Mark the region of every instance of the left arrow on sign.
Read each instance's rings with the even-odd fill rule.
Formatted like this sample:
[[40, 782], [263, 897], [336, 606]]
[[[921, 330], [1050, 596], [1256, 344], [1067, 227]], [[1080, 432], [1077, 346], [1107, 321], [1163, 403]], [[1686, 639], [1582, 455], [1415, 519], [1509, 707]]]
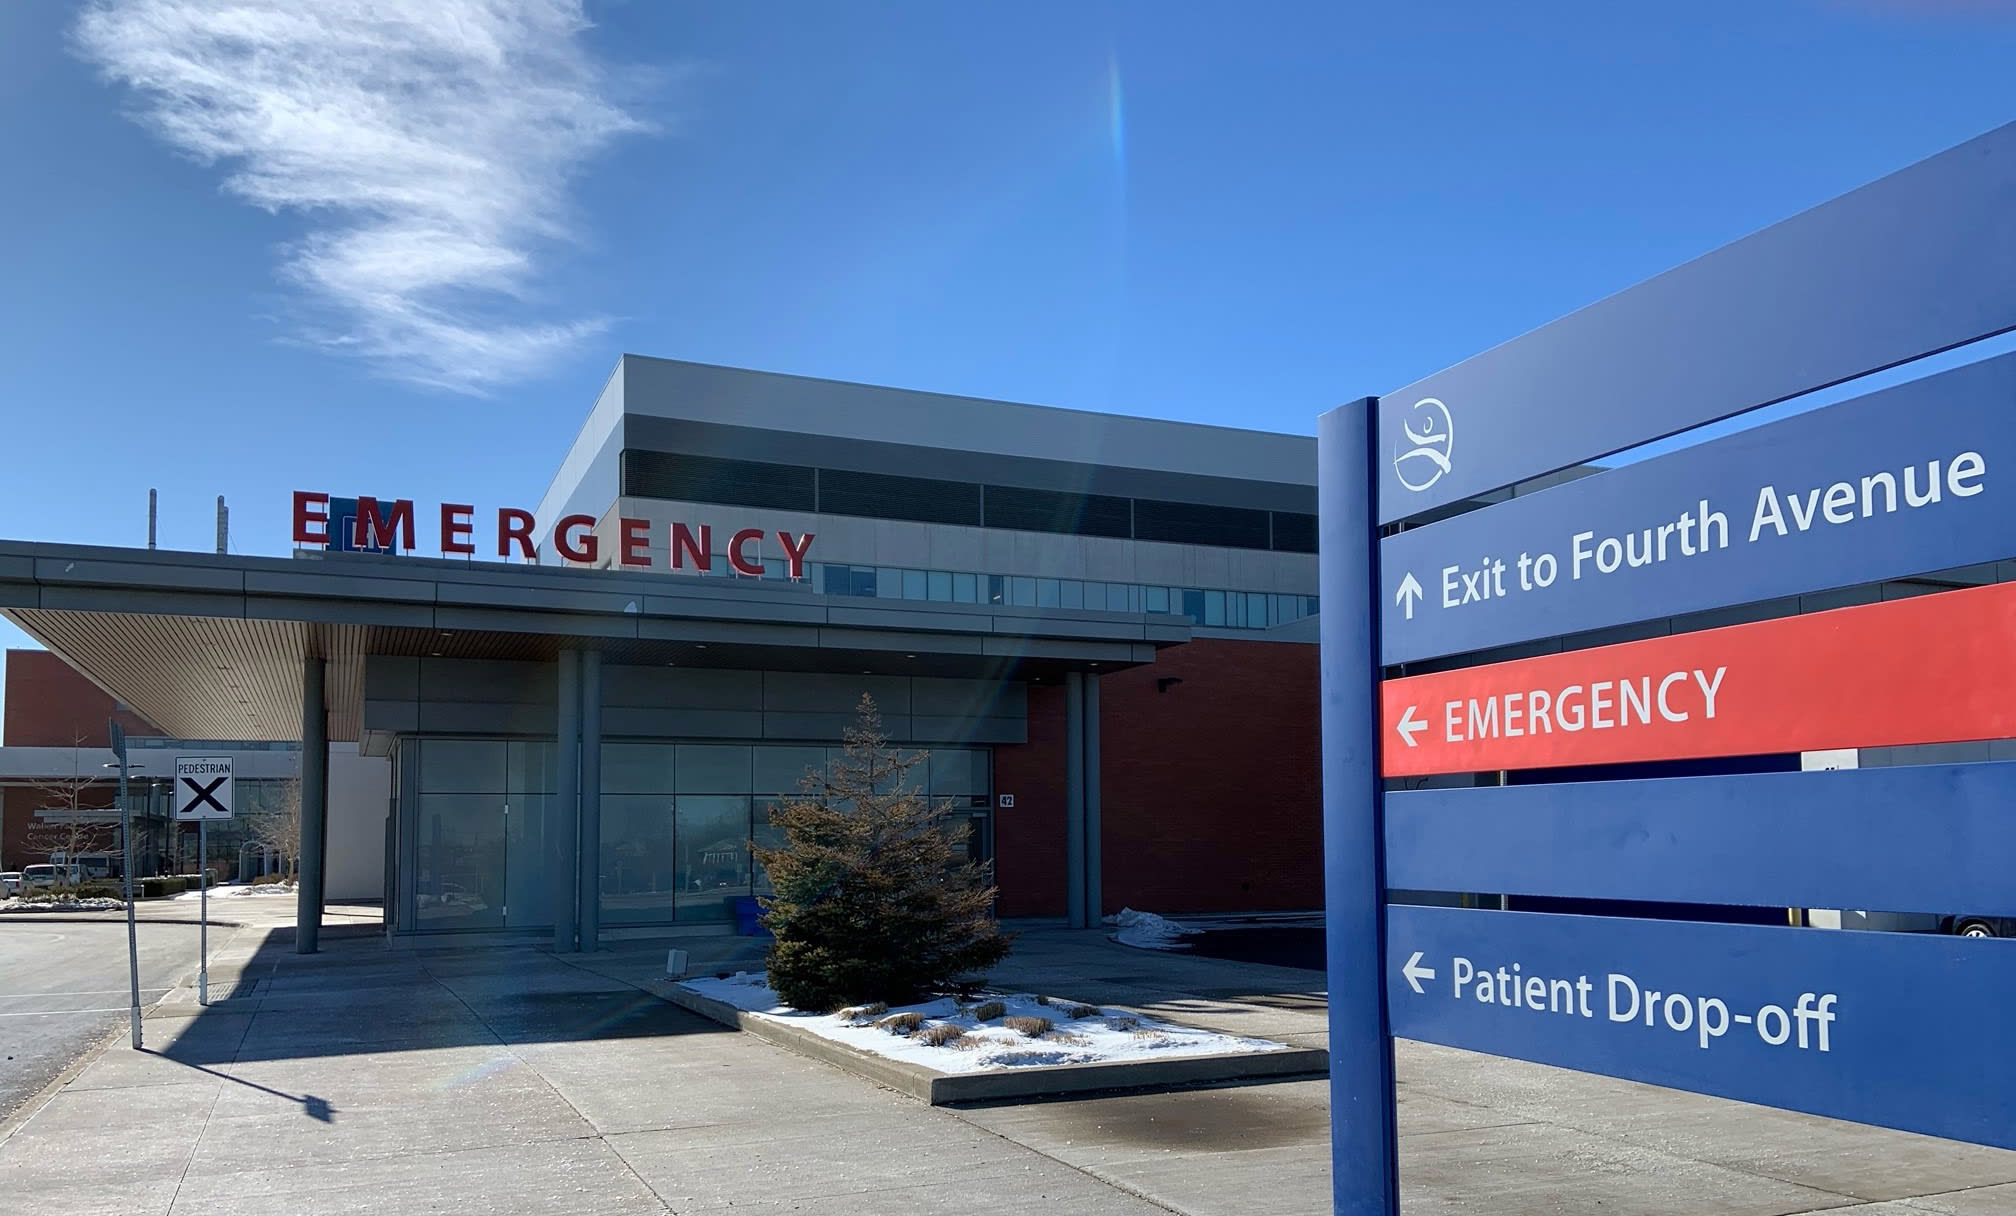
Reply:
[[1424, 952], [1416, 950], [1403, 966], [1402, 975], [1416, 995], [1424, 995], [1425, 991], [1420, 980], [1432, 980], [1437, 977], [1434, 969], [1420, 966]]
[[1409, 706], [1396, 725], [1397, 730], [1403, 739], [1407, 747], [1412, 748], [1418, 746], [1414, 736], [1427, 727], [1426, 721], [1416, 718], [1417, 706]]
[[1403, 606], [1406, 620], [1413, 619], [1415, 606], [1424, 594], [1424, 589], [1410, 571], [1406, 573], [1396, 592], [1395, 601], [1396, 606]]

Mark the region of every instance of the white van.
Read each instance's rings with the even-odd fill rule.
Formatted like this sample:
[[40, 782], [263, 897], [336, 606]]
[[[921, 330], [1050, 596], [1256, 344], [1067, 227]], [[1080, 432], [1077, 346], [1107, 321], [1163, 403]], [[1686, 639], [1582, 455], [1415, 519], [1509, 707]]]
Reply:
[[60, 886], [78, 886], [84, 881], [83, 868], [77, 865], [35, 864], [23, 867], [21, 880], [23, 892], [56, 888]]

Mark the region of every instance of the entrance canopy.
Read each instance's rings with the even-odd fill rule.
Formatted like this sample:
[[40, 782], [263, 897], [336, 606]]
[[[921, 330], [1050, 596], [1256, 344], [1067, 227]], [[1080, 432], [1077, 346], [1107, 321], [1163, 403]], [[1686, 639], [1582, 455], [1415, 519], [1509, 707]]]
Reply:
[[319, 552], [273, 558], [0, 541], [0, 612], [170, 736], [192, 739], [292, 740], [301, 738], [303, 659], [326, 659], [329, 739], [352, 742], [361, 733], [365, 656], [553, 661], [564, 650], [599, 651], [612, 664], [1057, 681], [1070, 672], [1105, 672], [1152, 661], [1157, 649], [1190, 640], [1188, 618], [1070, 610], [827, 597], [787, 582]]

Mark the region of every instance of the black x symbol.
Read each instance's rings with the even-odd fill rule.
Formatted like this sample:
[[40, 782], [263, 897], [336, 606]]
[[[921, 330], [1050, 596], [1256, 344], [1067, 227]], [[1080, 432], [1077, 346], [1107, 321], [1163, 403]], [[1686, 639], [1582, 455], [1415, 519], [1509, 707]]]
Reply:
[[183, 815], [192, 814], [205, 803], [215, 808], [218, 813], [228, 815], [229, 811], [213, 796], [215, 791], [227, 781], [229, 777], [219, 777], [206, 786], [201, 784], [195, 778], [185, 777], [181, 779], [195, 794], [194, 800], [183, 808]]

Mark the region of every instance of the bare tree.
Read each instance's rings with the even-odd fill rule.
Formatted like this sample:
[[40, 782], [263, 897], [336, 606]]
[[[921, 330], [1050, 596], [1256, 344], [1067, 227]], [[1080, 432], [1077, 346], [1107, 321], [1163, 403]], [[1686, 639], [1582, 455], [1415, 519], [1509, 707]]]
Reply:
[[34, 787], [44, 805], [35, 811], [39, 822], [28, 830], [24, 838], [29, 849], [68, 864], [76, 864], [81, 856], [110, 853], [118, 842], [117, 809], [102, 803], [103, 780], [95, 774], [86, 776], [82, 768], [83, 738], [74, 738], [72, 774], [67, 777], [50, 777], [37, 781]]
[[283, 873], [291, 878], [297, 871], [302, 833], [301, 781], [296, 777], [288, 780], [277, 789], [272, 808], [248, 817], [247, 830], [253, 841], [279, 855]]

